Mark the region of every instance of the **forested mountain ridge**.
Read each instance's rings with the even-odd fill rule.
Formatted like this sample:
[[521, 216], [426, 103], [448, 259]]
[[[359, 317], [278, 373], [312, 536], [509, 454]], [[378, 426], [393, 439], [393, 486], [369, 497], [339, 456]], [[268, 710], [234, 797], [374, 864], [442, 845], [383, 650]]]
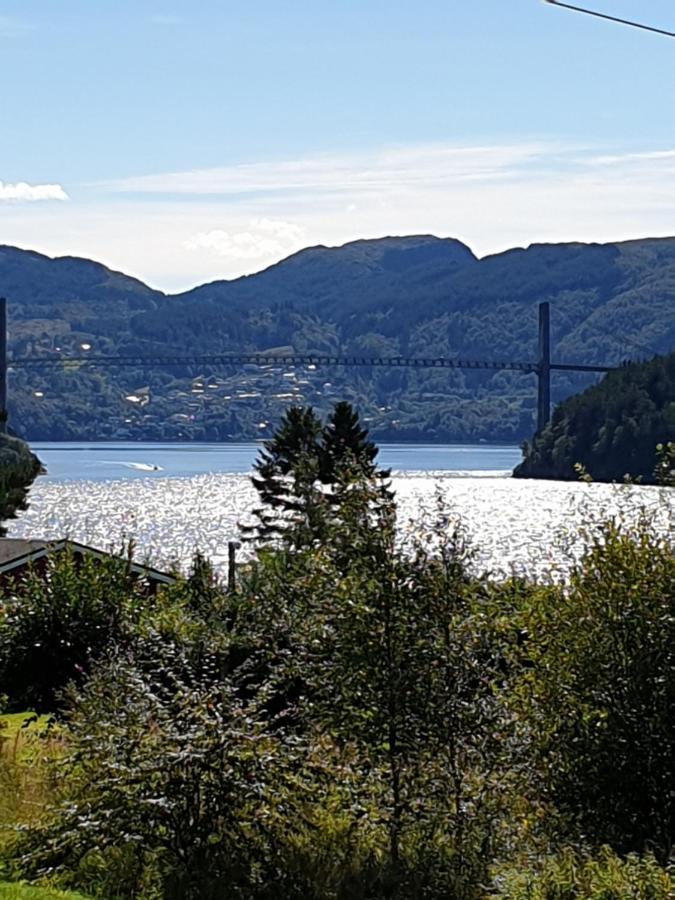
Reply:
[[[255, 275], [207, 284], [172, 297], [88, 260], [49, 257], [10, 247], [0, 247], [0, 291], [10, 302], [10, 348], [14, 355], [79, 355], [85, 343], [93, 354], [196, 354], [259, 351], [281, 348], [297, 352], [391, 356], [460, 357], [472, 359], [535, 361], [538, 302], [551, 302], [553, 355], [556, 361], [610, 364], [667, 352], [675, 346], [675, 238], [650, 239], [614, 244], [538, 244], [478, 259], [461, 241], [424, 236], [357, 241], [338, 248], [310, 247]], [[374, 437], [381, 439], [518, 441], [531, 436], [534, 427], [535, 377], [509, 372], [384, 369], [317, 370], [255, 369], [77, 370], [67, 365], [55, 373], [17, 370], [11, 374], [10, 420], [16, 430], [32, 439], [105, 438], [233, 440], [267, 435], [290, 402], [312, 403], [322, 411], [340, 396], [358, 405]], [[553, 395], [556, 401], [586, 386], [589, 378], [561, 373], [554, 376]]]

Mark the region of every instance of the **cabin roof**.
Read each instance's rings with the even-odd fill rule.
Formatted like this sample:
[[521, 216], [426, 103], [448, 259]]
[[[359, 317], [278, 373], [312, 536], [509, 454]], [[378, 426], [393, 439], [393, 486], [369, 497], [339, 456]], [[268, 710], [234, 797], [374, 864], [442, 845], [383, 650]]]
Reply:
[[[121, 558], [114, 554], [73, 541], [65, 539], [48, 541], [33, 539], [0, 538], [0, 575], [35, 561], [49, 554], [69, 550], [77, 554], [93, 556], [97, 558]], [[166, 584], [174, 583], [175, 579], [173, 575], [133, 561], [130, 567], [132, 572], [137, 575], [148, 579]]]

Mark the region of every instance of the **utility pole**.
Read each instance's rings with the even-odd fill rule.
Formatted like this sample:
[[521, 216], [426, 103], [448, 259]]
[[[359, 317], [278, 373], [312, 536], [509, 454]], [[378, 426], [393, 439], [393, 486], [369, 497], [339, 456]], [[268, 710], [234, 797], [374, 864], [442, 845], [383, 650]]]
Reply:
[[7, 427], [7, 397], [8, 393], [7, 386], [7, 302], [5, 298], [0, 298], [0, 433], [6, 433]]
[[537, 426], [537, 432], [541, 432], [548, 422], [550, 415], [550, 373], [551, 369], [550, 352], [550, 308], [548, 302], [541, 302], [539, 306], [539, 325], [537, 373], [538, 385]]

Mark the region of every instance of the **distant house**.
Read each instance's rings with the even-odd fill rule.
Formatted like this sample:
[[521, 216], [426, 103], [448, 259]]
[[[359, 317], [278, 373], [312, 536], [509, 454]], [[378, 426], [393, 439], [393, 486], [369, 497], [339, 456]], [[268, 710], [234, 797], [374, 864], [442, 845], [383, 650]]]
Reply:
[[[89, 546], [65, 539], [52, 541], [6, 538], [0, 538], [0, 590], [10, 582], [21, 578], [30, 569], [39, 573], [46, 571], [46, 565], [49, 555], [70, 551], [75, 560], [86, 557], [97, 559], [111, 558], [113, 555]], [[154, 593], [160, 586], [172, 584], [175, 580], [174, 576], [145, 565], [132, 561], [129, 567], [131, 574], [147, 583], [149, 593]]]

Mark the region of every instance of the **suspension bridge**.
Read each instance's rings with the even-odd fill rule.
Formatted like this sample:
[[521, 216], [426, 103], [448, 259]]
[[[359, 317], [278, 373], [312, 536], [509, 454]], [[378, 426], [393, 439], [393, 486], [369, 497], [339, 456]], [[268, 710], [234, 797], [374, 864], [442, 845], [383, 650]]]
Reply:
[[344, 356], [340, 355], [255, 353], [226, 354], [146, 355], [111, 356], [101, 355], [8, 357], [7, 340], [7, 301], [0, 297], [0, 422], [6, 422], [8, 383], [8, 368], [18, 369], [25, 368], [44, 370], [63, 368], [65, 364], [73, 367], [136, 368], [149, 368], [195, 366], [239, 366], [246, 365], [269, 366], [364, 367], [439, 369], [509, 370], [535, 375], [537, 379], [537, 431], [542, 430], [550, 419], [551, 373], [557, 371], [605, 373], [616, 367], [611, 366], [558, 363], [551, 361], [550, 308], [548, 301], [539, 304], [538, 352], [536, 361], [499, 361], [450, 358]]

